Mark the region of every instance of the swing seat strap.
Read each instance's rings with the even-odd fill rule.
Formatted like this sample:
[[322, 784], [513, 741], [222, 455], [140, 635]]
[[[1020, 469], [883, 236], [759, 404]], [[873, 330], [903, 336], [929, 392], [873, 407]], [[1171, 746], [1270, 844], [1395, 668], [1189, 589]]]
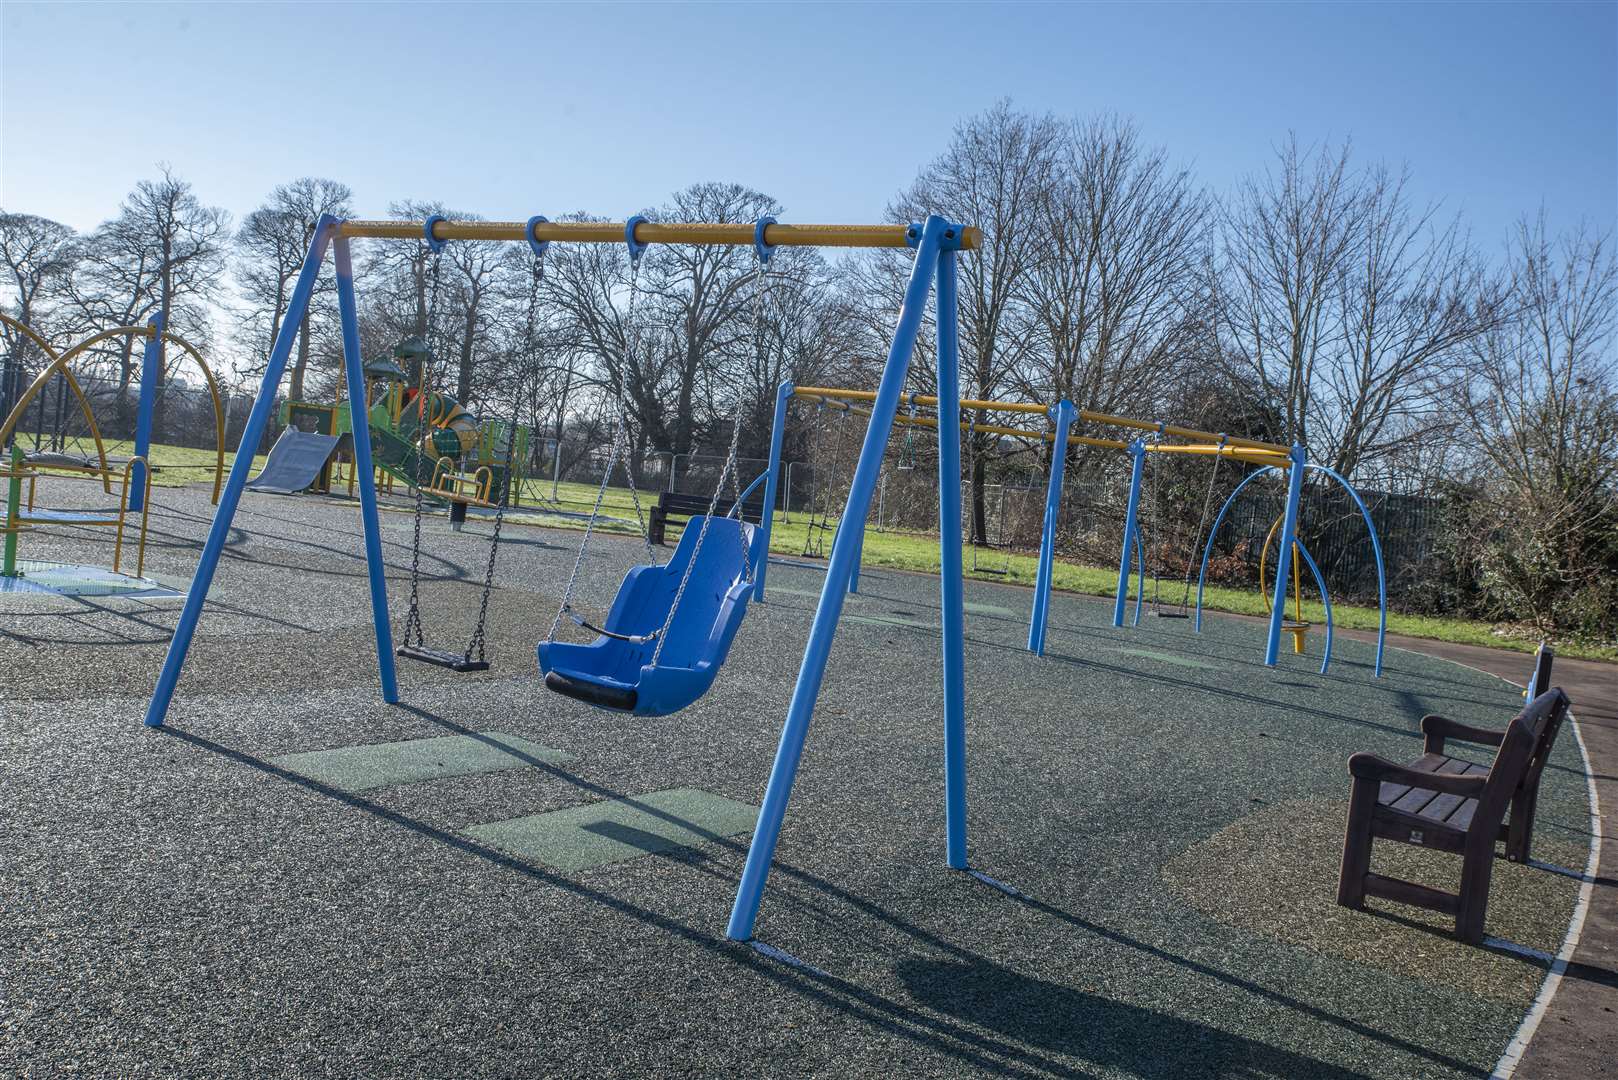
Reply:
[[611, 631], [595, 625], [578, 614], [570, 608], [566, 608], [563, 613], [569, 620], [582, 628], [602, 636], [632, 644], [644, 644], [656, 640], [661, 634], [661, 629], [655, 630], [648, 634], [642, 635], [625, 634]]

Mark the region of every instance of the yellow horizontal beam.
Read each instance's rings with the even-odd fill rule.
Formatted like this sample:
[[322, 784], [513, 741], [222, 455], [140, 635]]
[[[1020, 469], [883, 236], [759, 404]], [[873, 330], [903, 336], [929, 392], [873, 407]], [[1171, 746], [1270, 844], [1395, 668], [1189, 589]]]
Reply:
[[[799, 225], [778, 223], [766, 226], [764, 240], [771, 247], [906, 248], [908, 225]], [[636, 226], [635, 240], [643, 244], [682, 244], [728, 246], [751, 246], [754, 241], [754, 224], [642, 222]], [[537, 222], [532, 233], [534, 240], [582, 243], [625, 243], [626, 222]], [[433, 237], [438, 240], [526, 241], [530, 235], [525, 222], [443, 221], [436, 223]], [[424, 220], [353, 220], [340, 223], [337, 234], [350, 238], [422, 239]], [[964, 228], [960, 246], [968, 250], [982, 247], [981, 229], [969, 226]]]
[[[1275, 452], [1254, 450], [1242, 447], [1210, 445], [1158, 445], [1146, 447], [1147, 452], [1215, 455], [1260, 465], [1275, 465], [1286, 468], [1287, 456]], [[1020, 438], [1048, 443], [1054, 441], [1054, 433], [1026, 430], [991, 424], [976, 423], [963, 418], [958, 424], [961, 429]], [[1128, 450], [1128, 442], [1081, 435], [1069, 435], [1068, 445], [1081, 445], [1114, 450]], [[940, 422], [935, 417], [912, 416], [900, 411], [894, 418], [896, 424], [915, 426], [936, 430]], [[871, 410], [832, 400], [828, 403], [852, 414], [868, 418], [872, 415]]]
[[[1281, 445], [1173, 425], [1162, 425], [1161, 434], [1191, 440], [1221, 442], [1234, 446], [1287, 453], [1289, 448]], [[1159, 431], [1159, 423], [1081, 409], [1078, 417], [1089, 422], [1155, 432]]]
[[[1163, 425], [1160, 433], [1180, 438], [1268, 452], [1285, 456], [1289, 448], [1280, 445], [1172, 425]], [[1033, 403], [987, 401], [964, 399], [959, 402], [961, 410], [992, 411], [1048, 415], [1050, 406]], [[873, 402], [878, 395], [872, 391], [817, 387], [794, 387], [794, 395], [812, 399]], [[1159, 430], [1158, 423], [1088, 410], [1079, 410], [1079, 418], [1090, 422], [1154, 432]], [[900, 400], [901, 406], [914, 404], [937, 408], [939, 399], [934, 395], [903, 394]], [[1125, 448], [1125, 443], [1074, 435], [1069, 441], [1086, 445]], [[979, 425], [979, 430], [990, 431], [988, 426]]]
[[[873, 402], [877, 396], [876, 392], [870, 391], [815, 387], [795, 387], [793, 391], [795, 396], [818, 399]], [[1048, 415], [1049, 406], [1033, 403], [999, 402], [963, 399], [959, 403], [962, 410], [1009, 412]], [[915, 394], [903, 394], [900, 400], [901, 406], [917, 405], [937, 408], [939, 399], [935, 396]]]

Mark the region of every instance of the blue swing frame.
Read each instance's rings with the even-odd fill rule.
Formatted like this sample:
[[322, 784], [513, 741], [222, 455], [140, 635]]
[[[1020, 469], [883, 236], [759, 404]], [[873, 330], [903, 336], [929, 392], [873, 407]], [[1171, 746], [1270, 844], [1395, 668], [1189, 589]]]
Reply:
[[[164, 723], [251, 469], [251, 450], [260, 444], [274, 407], [274, 399], [329, 248], [334, 260], [346, 384], [352, 398], [364, 385], [350, 245], [338, 218], [324, 214], [316, 224], [271, 352], [144, 720], [149, 727]], [[936, 298], [938, 397], [951, 413], [959, 408], [958, 252], [970, 246], [971, 229], [936, 215], [906, 229], [903, 242], [916, 251], [902, 307], [843, 516], [847, 520], [865, 520], [930, 295]], [[837, 538], [727, 930], [731, 939], [750, 940], [859, 547], [859, 538], [852, 529]], [[964, 645], [959, 429], [954, 425], [939, 425], [941, 597], [946, 861], [952, 869], [967, 870]], [[360, 484], [361, 514], [382, 699], [389, 704], [399, 701], [375, 488]], [[353, 411], [356, 469], [362, 477], [372, 474], [369, 430], [364, 410]], [[439, 244], [431, 218], [422, 229], [429, 244]], [[753, 240], [762, 244], [766, 228], [759, 226]], [[524, 238], [535, 240], [532, 218]], [[625, 239], [638, 242], [632, 226]]]

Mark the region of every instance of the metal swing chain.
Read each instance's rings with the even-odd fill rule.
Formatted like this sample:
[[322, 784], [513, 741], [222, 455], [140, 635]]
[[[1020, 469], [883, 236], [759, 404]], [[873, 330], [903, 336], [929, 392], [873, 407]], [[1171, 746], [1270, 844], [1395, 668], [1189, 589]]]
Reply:
[[[509, 423], [506, 427], [504, 453], [506, 465], [506, 481], [496, 508], [478, 613], [473, 634], [462, 658], [470, 663], [475, 650], [477, 661], [485, 661], [485, 635], [486, 621], [491, 595], [504, 514], [510, 499], [510, 489], [514, 478], [513, 457], [516, 430], [528, 381], [519, 375]], [[532, 360], [534, 323], [537, 313], [538, 289], [543, 272], [541, 259], [535, 259], [525, 332], [525, 354]]]
[[[741, 516], [741, 489], [739, 481], [739, 446], [743, 419], [739, 414], [732, 421], [732, 436], [721, 474], [717, 479], [696, 540], [662, 627], [658, 633], [651, 662], [653, 667], [657, 665], [690, 580], [720, 500], [727, 477], [731, 480], [734, 502], [730, 516]], [[764, 339], [767, 259], [759, 251], [755, 271], [755, 338], [763, 360]], [[744, 582], [752, 578], [752, 569], [745, 528], [738, 528], [737, 534], [742, 556]]]
[[[741, 424], [735, 422], [731, 442], [723, 470], [717, 481], [696, 540], [662, 627], [658, 634], [651, 662], [654, 667], [658, 664], [663, 648], [684, 595], [715, 513], [727, 474], [734, 474], [737, 461]], [[745, 539], [742, 543], [744, 560], [744, 573], [748, 563]]]
[[[1224, 454], [1216, 451], [1204, 500], [1191, 550], [1187, 560], [1184, 578], [1184, 588], [1180, 607], [1183, 610], [1189, 606], [1191, 574], [1196, 555], [1202, 544], [1202, 534], [1215, 490], [1219, 470]], [[1218, 450], [1222, 451], [1227, 444], [1228, 436], [1221, 432]]]
[[[832, 507], [838, 503], [830, 482], [817, 484], [821, 511], [818, 523], [811, 522], [814, 547], [813, 554], [818, 557], [823, 553], [826, 533], [833, 531], [830, 521]], [[841, 451], [845, 449], [846, 424], [850, 413], [846, 404], [840, 411], [837, 422], [835, 451]], [[824, 450], [826, 440], [822, 440], [821, 445]]]
[[615, 422], [611, 441], [608, 461], [580, 544], [559, 606], [547, 635], [547, 643], [554, 642], [563, 614], [572, 615], [571, 600], [580, 572], [584, 556], [598, 519], [602, 502], [614, 468], [618, 459], [624, 427], [621, 415]]
[[974, 410], [974, 415], [969, 418], [967, 434], [967, 471], [968, 507], [966, 512], [967, 520], [967, 531], [971, 549], [972, 571], [978, 572], [978, 544], [976, 506], [977, 487], [976, 480], [976, 441], [975, 434], [976, 416]]
[[[1162, 523], [1161, 485], [1158, 473], [1159, 466], [1154, 465], [1148, 483], [1149, 512], [1151, 517], [1152, 533], [1151, 541], [1155, 546], [1152, 556], [1152, 567], [1153, 583], [1151, 604], [1154, 614], [1161, 608], [1160, 590], [1161, 574], [1163, 567], [1163, 544], [1160, 527]], [[1150, 446], [1162, 446], [1163, 423], [1158, 421], [1158, 431], [1150, 437]]]
[[[631, 363], [638, 353], [640, 341], [639, 325], [634, 316], [638, 297], [638, 280], [640, 265], [640, 254], [630, 254], [630, 294], [626, 315], [629, 327], [625, 337]], [[648, 565], [657, 566], [656, 553], [650, 539], [649, 531], [639, 498], [635, 478], [635, 462], [631, 460], [632, 454], [625, 454], [626, 477], [633, 505], [645, 548]], [[623, 425], [624, 409], [622, 395], [617, 400], [619, 424]], [[631, 449], [628, 445], [628, 433], [625, 429], [624, 436], [627, 450]]]
[[[767, 376], [769, 352], [766, 331], [767, 327], [766, 308], [769, 295], [768, 284], [768, 262], [761, 251], [756, 253], [754, 333], [761, 376]], [[726, 467], [730, 472], [734, 501], [729, 516], [745, 521], [737, 455], [742, 417], [735, 418], [731, 448]], [[744, 530], [738, 530], [738, 541], [742, 549], [744, 580], [752, 581], [751, 554]], [[760, 387], [767, 385], [768, 377], [760, 377]]]
[[[424, 629], [421, 617], [419, 599], [422, 521], [423, 515], [422, 468], [425, 457], [418, 443], [416, 450], [413, 514], [413, 535], [409, 603], [407, 619], [401, 635], [407, 645], [424, 646]], [[426, 415], [431, 330], [439, 291], [441, 251], [432, 253], [429, 269], [430, 283], [422, 339], [427, 355], [422, 358], [417, 387], [417, 407], [420, 420], [418, 431], [426, 425]]]
[[818, 473], [821, 456], [816, 450], [823, 447], [825, 430], [820, 424], [825, 410], [824, 399], [818, 399], [812, 421], [814, 425], [810, 436], [809, 451], [813, 461], [810, 471], [810, 484], [809, 501], [810, 517], [805, 536], [805, 543], [802, 554], [805, 558], [815, 554], [813, 547], [817, 529], [817, 497], [822, 486]]

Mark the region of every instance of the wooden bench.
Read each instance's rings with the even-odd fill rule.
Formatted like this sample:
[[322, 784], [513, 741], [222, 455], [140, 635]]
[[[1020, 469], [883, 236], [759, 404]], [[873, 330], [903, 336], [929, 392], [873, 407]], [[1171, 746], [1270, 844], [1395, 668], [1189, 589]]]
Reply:
[[[1538, 792], [1543, 771], [1552, 751], [1564, 717], [1558, 713], [1541, 733], [1521, 782], [1513, 793], [1508, 818], [1501, 825], [1498, 838], [1505, 843], [1505, 856], [1510, 861], [1526, 863], [1529, 859]], [[1424, 772], [1454, 771], [1449, 765], [1454, 759], [1445, 753], [1447, 741], [1457, 741], [1499, 747], [1504, 731], [1480, 728], [1460, 723], [1439, 715], [1430, 714], [1422, 718], [1421, 727], [1424, 737], [1423, 755], [1406, 766]], [[1538, 697], [1537, 688], [1549, 688], [1554, 657], [1553, 649], [1543, 645], [1536, 655], [1535, 670], [1528, 690]]]
[[[648, 523], [648, 536], [651, 543], [661, 545], [665, 544], [665, 531], [669, 519], [676, 516], [688, 519], [692, 516], [706, 514], [710, 504], [711, 496], [664, 491], [659, 494], [658, 502], [651, 510]], [[740, 516], [743, 521], [755, 524], [762, 523], [763, 509], [762, 498], [748, 500], [742, 504]], [[735, 501], [722, 496], [716, 509], [716, 514], [727, 515]]]
[[[1499, 748], [1490, 766], [1431, 753], [1422, 756], [1421, 767], [1399, 765], [1371, 753], [1355, 753], [1347, 763], [1353, 778], [1337, 900], [1344, 907], [1362, 909], [1367, 894], [1436, 910], [1455, 916], [1457, 936], [1470, 943], [1481, 942], [1496, 842], [1507, 831], [1503, 821], [1542, 745], [1548, 746], [1566, 714], [1569, 701], [1560, 689], [1550, 689], [1536, 697], [1503, 732], [1489, 732], [1433, 717], [1427, 746], [1443, 746], [1443, 739], [1488, 735]], [[1372, 845], [1377, 837], [1460, 855], [1463, 860], [1459, 892], [1452, 893], [1370, 872]]]

